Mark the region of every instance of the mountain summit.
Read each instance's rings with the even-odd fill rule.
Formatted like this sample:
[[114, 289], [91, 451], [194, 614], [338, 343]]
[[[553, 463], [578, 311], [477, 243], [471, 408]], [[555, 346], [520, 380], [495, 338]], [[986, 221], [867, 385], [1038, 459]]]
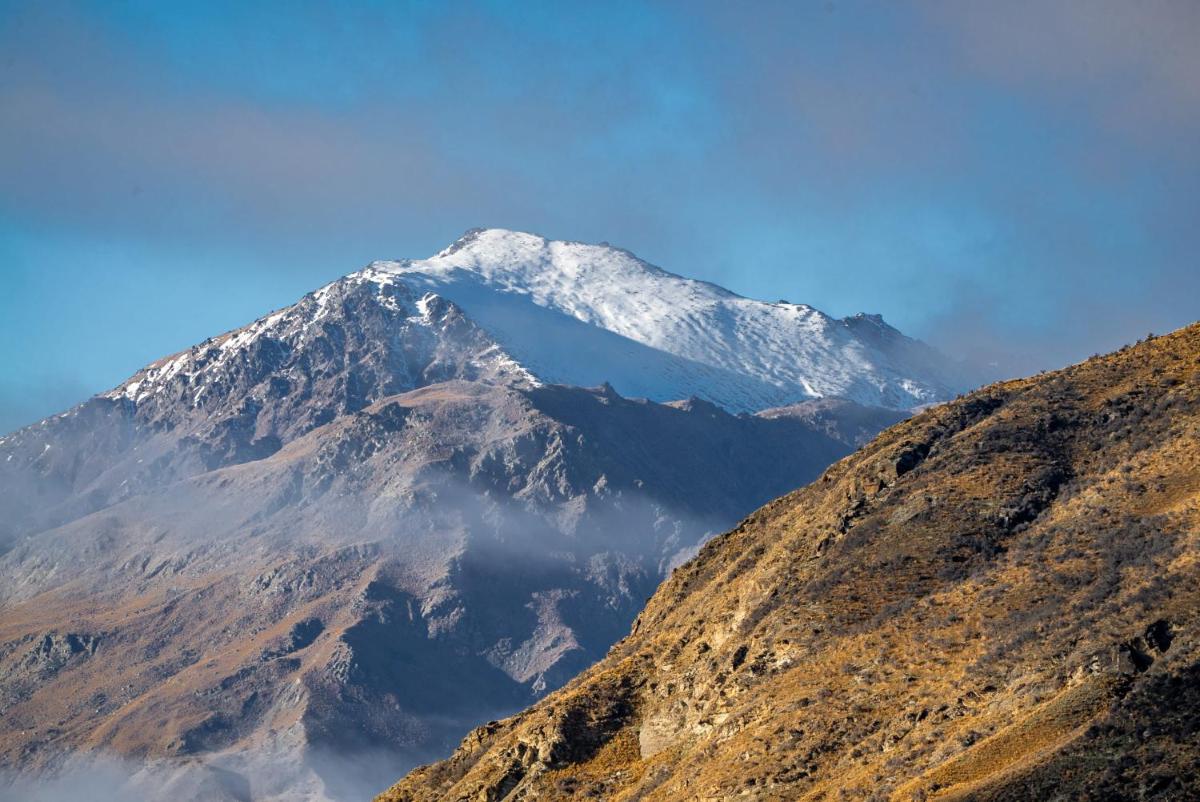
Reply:
[[[272, 409], [266, 436], [277, 437], [279, 425], [296, 431], [389, 393], [412, 389], [440, 378], [463, 378], [529, 386], [545, 383], [590, 387], [608, 383], [621, 395], [663, 402], [698, 396], [734, 412], [755, 412], [818, 398], [838, 397], [869, 406], [903, 410], [953, 397], [966, 382], [942, 354], [887, 325], [880, 316], [863, 314], [837, 320], [807, 305], [750, 300], [710, 283], [676, 276], [611, 246], [548, 240], [535, 235], [496, 229], [474, 229], [431, 259], [377, 262], [312, 292], [294, 305], [148, 366], [106, 396], [134, 402], [144, 415], [148, 408], [197, 409], [209, 417], [227, 401], [241, 399], [251, 382]], [[306, 367], [316, 364], [338, 376], [347, 368], [347, 385], [332, 387]], [[347, 314], [356, 322], [330, 339], [321, 334], [340, 325]], [[292, 411], [282, 415], [275, 402]]]
[[946, 399], [965, 388], [946, 359], [928, 346], [904, 336], [877, 316], [860, 315], [838, 320], [807, 305], [747, 299], [714, 284], [671, 274], [613, 246], [549, 240], [536, 235], [497, 229], [474, 229], [434, 257], [423, 260], [373, 263], [362, 275], [373, 277], [394, 276], [404, 283], [452, 300], [530, 371], [547, 382], [592, 386], [608, 380], [621, 394], [663, 401], [697, 395], [734, 411], [756, 411], [818, 397], [838, 396], [869, 405], [903, 409]]

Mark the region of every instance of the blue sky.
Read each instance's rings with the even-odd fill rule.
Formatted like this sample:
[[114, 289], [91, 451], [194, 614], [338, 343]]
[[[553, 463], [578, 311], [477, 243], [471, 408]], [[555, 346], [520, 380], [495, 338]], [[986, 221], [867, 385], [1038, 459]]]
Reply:
[[0, 2], [0, 431], [30, 422], [114, 385], [146, 362], [247, 321], [375, 258], [426, 257], [474, 226], [498, 226], [624, 246], [658, 265], [757, 297], [803, 301], [840, 316], [868, 310], [956, 355], [1017, 374], [1060, 365], [1196, 319], [1200, 292], [1200, 4], [1177, 2], [606, 3]]

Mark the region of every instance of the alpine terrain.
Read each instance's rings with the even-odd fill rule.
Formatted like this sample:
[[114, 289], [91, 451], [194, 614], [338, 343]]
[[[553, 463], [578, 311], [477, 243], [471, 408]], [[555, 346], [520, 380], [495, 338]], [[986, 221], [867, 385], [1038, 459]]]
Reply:
[[672, 573], [606, 659], [523, 712], [473, 730], [450, 759], [416, 770], [380, 797], [380, 801], [583, 799], [628, 800], [1179, 800], [1200, 798], [1200, 335], [1199, 324], [1054, 373], [996, 384], [903, 421], [828, 469], [812, 484], [764, 506]]
[[[119, 799], [351, 799], [374, 793], [417, 762], [444, 757], [473, 725], [521, 709], [598, 660], [626, 631], [657, 584], [706, 540], [770, 499], [805, 483], [911, 408], [952, 398], [964, 381], [940, 355], [869, 315], [836, 320], [804, 305], [756, 301], [655, 268], [620, 250], [487, 229], [473, 232], [428, 260], [374, 263], [248, 325], [151, 364], [113, 390], [0, 440], [0, 793], [20, 798], [81, 776], [92, 799], [108, 784]], [[645, 689], [634, 684], [612, 726], [627, 727]], [[493, 726], [479, 743], [490, 744], [518, 725]]]

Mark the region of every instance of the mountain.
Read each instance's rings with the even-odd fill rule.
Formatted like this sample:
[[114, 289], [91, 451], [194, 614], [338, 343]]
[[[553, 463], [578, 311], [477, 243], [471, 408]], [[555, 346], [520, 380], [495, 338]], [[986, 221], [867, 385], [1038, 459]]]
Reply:
[[296, 437], [384, 397], [442, 381], [459, 379], [528, 387], [551, 383], [587, 387], [608, 384], [620, 394], [664, 402], [696, 396], [735, 412], [757, 412], [818, 398], [841, 398], [867, 406], [902, 410], [952, 397], [967, 382], [943, 356], [869, 315], [835, 320], [808, 306], [748, 300], [715, 286], [666, 273], [617, 248], [547, 240], [533, 235], [492, 229], [473, 231], [430, 260], [376, 263], [313, 292], [294, 305], [147, 366], [118, 387], [70, 411], [0, 439], [0, 477], [6, 484], [0, 545], [160, 485], [215, 468], [268, 456]]
[[0, 476], [6, 488], [0, 545], [134, 496], [213, 469], [268, 457], [294, 439], [380, 399], [441, 381], [462, 380], [532, 386], [537, 383], [452, 303], [389, 281], [374, 281], [356, 273], [311, 293], [293, 306], [147, 366], [117, 388], [64, 413], [0, 439]]
[[[807, 308], [782, 309], [664, 273], [612, 248], [548, 242], [527, 234], [475, 232], [430, 261], [372, 264], [244, 327], [153, 363], [119, 386], [64, 413], [0, 439], [0, 787], [76, 775], [118, 777], [117, 798], [234, 799], [351, 799], [373, 791], [416, 762], [442, 756], [478, 721], [518, 710], [594, 662], [622, 635], [659, 581], [704, 541], [765, 501], [811, 479], [876, 429], [907, 413], [810, 396], [835, 389], [901, 405], [951, 392], [920, 379], [919, 360], [937, 356], [881, 324], [833, 321]], [[789, 348], [818, 361], [804, 371], [784, 365]], [[624, 397], [640, 387], [650, 400]]]
[[1052, 374], [990, 386], [902, 422], [824, 472], [816, 482], [765, 506], [672, 573], [606, 659], [522, 713], [475, 729], [450, 759], [415, 771], [380, 797], [385, 802], [424, 800], [633, 799], [1162, 800], [1200, 797], [1200, 324]]

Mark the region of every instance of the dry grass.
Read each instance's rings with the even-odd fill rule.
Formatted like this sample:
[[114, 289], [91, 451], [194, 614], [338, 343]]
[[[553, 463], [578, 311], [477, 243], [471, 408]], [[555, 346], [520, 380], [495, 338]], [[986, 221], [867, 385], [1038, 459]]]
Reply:
[[[1044, 799], [1052, 787], [1065, 798], [1108, 798], [1121, 787], [1145, 788], [1144, 798], [1183, 798], [1200, 793], [1192, 767], [1200, 767], [1196, 708], [1176, 717], [1164, 700], [1200, 666], [1200, 448], [1200, 325], [1059, 372], [992, 386], [891, 428], [863, 450], [833, 466], [813, 485], [769, 504], [675, 572], [649, 603], [628, 639], [615, 646], [608, 659], [538, 705], [478, 736], [450, 760], [414, 774], [382, 796], [384, 800], [571, 799], [598, 792], [605, 799]], [[619, 685], [630, 690], [619, 728], [582, 735], [603, 746], [568, 766], [538, 759], [563, 716], [563, 702]], [[1151, 645], [1146, 629], [1163, 619], [1174, 636], [1168, 651]], [[1129, 668], [1123, 645], [1154, 663]], [[523, 747], [529, 756], [514, 773], [510, 758]]]

